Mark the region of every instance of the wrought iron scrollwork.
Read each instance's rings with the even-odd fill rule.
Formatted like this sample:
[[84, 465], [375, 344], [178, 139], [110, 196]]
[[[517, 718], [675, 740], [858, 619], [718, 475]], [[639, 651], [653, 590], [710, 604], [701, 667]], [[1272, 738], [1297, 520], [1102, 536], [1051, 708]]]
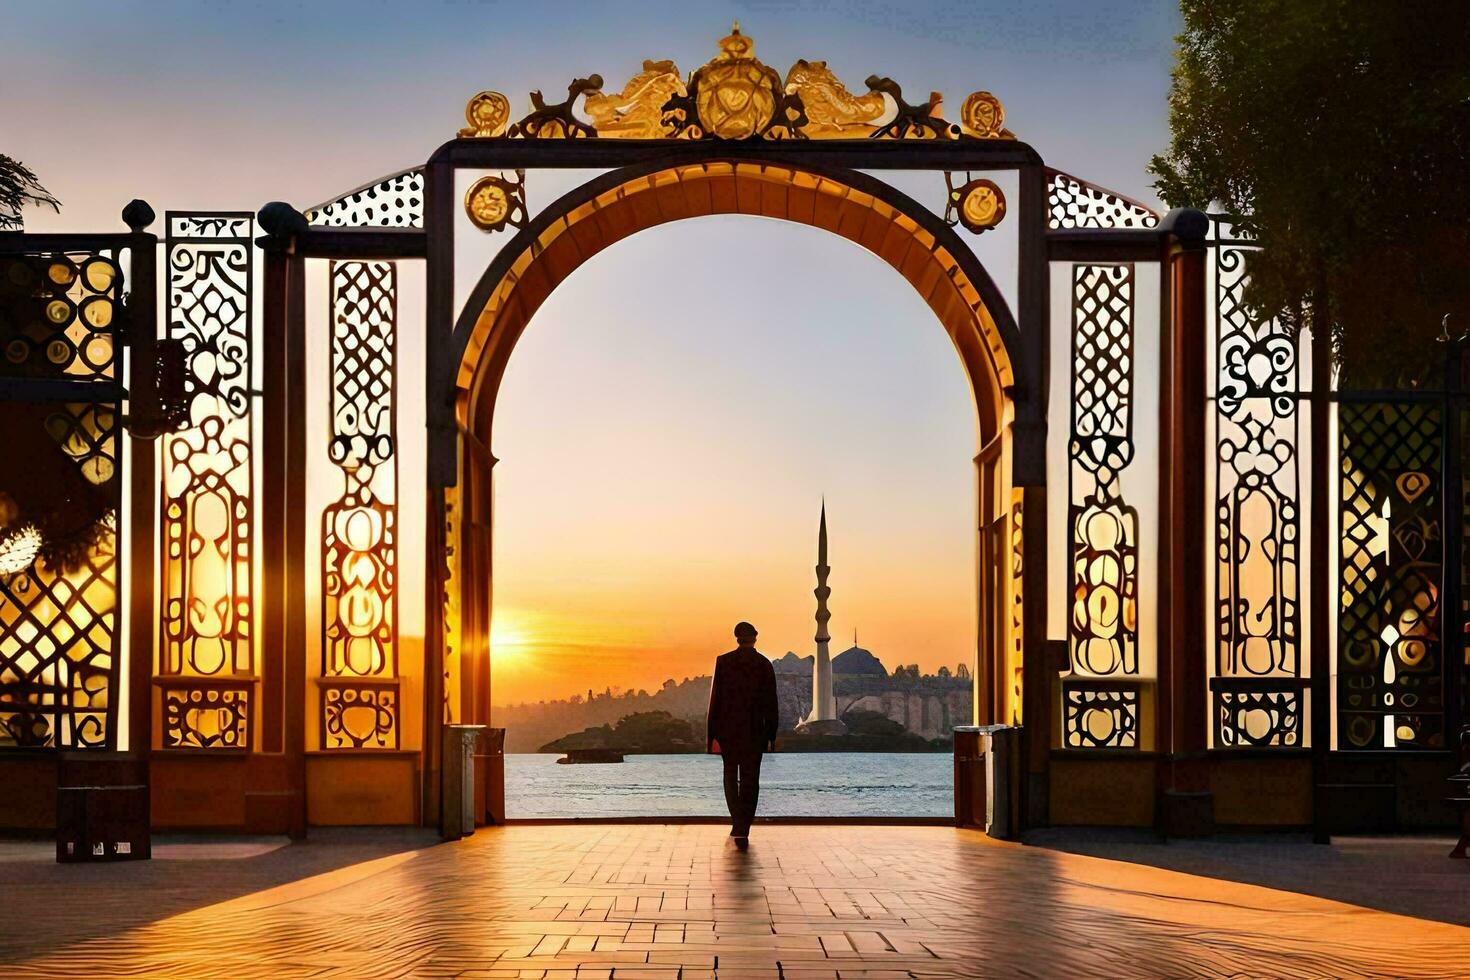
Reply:
[[1258, 320], [1245, 305], [1246, 262], [1252, 243], [1230, 238], [1228, 220], [1215, 218], [1213, 242], [1216, 323], [1215, 562], [1215, 661], [1212, 682], [1216, 746], [1287, 747], [1302, 745], [1305, 684], [1302, 679], [1299, 546], [1301, 532], [1298, 445], [1299, 360], [1296, 335], [1277, 319]]
[[1341, 473], [1339, 626], [1338, 631], [1338, 727], [1340, 748], [1444, 747], [1445, 673], [1440, 605], [1444, 547], [1441, 528], [1443, 414], [1438, 404], [1402, 402], [1344, 402], [1339, 408]]
[[890, 78], [873, 75], [867, 78], [865, 83], [870, 90], [887, 95], [893, 100], [896, 110], [894, 118], [871, 133], [874, 139], [954, 139], [959, 135], [960, 127], [942, 118], [942, 96], [937, 92], [931, 92], [929, 99], [923, 104], [913, 105], [905, 102], [900, 85]]
[[1073, 305], [1071, 473], [1072, 585], [1072, 645], [1074, 670], [1096, 676], [1137, 673], [1137, 512], [1122, 499], [1121, 472], [1132, 461], [1133, 349], [1133, 269], [1131, 265], [1079, 265], [1074, 268]]
[[344, 491], [323, 513], [321, 551], [323, 654], [321, 693], [322, 743], [324, 748], [398, 747], [398, 670], [396, 450], [396, 267], [392, 262], [334, 262], [331, 267], [331, 438], [328, 455], [344, 476]]
[[1087, 679], [1138, 675], [1138, 514], [1123, 498], [1121, 475], [1135, 455], [1132, 433], [1133, 396], [1134, 282], [1132, 265], [1074, 265], [1072, 286], [1071, 415], [1068, 524], [1071, 559], [1069, 564], [1070, 608], [1069, 642], [1072, 676], [1063, 682], [1064, 703], [1069, 718], [1075, 714], [1078, 728], [1068, 728], [1068, 744], [1077, 747], [1136, 747], [1136, 693], [1130, 700], [1111, 685], [1101, 694]]
[[[248, 747], [249, 728], [243, 723], [228, 730], [248, 740], [237, 746], [231, 737], [200, 737], [196, 711], [206, 709], [222, 722], [249, 700], [249, 693], [225, 698], [219, 680], [252, 678], [255, 672], [253, 415], [251, 282], [253, 218], [249, 213], [185, 214], [168, 213], [166, 338], [182, 342], [187, 366], [184, 389], [188, 404], [188, 428], [162, 438], [162, 490], [159, 678], [171, 679], [179, 710], [164, 712], [164, 745], [175, 747]], [[192, 687], [182, 679], [191, 677], [211, 679]]]
[[568, 97], [564, 102], [548, 105], [539, 89], [530, 93], [533, 111], [509, 128], [507, 135], [511, 137], [528, 138], [596, 138], [598, 134], [595, 128], [576, 117], [573, 110], [576, 100], [587, 94], [600, 92], [604, 81], [599, 74], [593, 74], [588, 77], [574, 79], [568, 87]]

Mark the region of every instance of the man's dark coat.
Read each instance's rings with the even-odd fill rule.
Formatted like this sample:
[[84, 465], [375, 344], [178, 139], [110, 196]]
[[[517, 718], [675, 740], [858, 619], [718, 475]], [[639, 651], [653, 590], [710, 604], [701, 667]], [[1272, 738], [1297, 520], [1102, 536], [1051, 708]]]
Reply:
[[707, 742], [710, 751], [717, 751], [728, 757], [760, 756], [774, 741], [778, 730], [779, 716], [775, 675], [771, 662], [753, 647], [741, 647], [717, 657], [708, 714]]

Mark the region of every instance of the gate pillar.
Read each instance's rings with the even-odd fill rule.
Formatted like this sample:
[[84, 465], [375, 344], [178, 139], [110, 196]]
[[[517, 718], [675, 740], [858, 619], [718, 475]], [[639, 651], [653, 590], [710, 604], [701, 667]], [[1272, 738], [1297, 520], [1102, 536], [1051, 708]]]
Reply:
[[1209, 221], [1199, 210], [1179, 209], [1166, 216], [1163, 227], [1170, 233], [1163, 299], [1168, 316], [1163, 338], [1161, 410], [1160, 549], [1163, 559], [1159, 602], [1162, 637], [1158, 685], [1158, 743], [1164, 755], [1160, 775], [1157, 822], [1166, 836], [1196, 836], [1214, 832], [1213, 803], [1206, 758], [1208, 722], [1206, 701], [1205, 462], [1200, 456], [1206, 446], [1206, 243]]

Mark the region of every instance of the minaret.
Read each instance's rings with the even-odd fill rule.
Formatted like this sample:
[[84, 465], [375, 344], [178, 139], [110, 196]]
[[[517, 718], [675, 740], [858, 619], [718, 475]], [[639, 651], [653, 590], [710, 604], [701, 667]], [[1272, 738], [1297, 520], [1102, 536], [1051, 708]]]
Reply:
[[819, 526], [818, 557], [816, 568], [817, 588], [813, 591], [818, 603], [815, 618], [817, 625], [813, 683], [813, 708], [807, 722], [834, 721], [836, 717], [831, 664], [829, 650], [830, 637], [828, 627], [831, 616], [826, 604], [831, 591], [827, 584], [830, 568], [827, 562], [827, 532], [825, 516], [825, 502], [823, 501]]

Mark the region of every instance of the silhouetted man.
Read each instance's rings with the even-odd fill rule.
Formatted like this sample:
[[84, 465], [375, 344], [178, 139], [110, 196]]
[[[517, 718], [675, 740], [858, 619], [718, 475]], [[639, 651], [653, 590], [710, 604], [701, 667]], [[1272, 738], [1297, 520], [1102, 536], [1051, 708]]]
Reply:
[[739, 647], [717, 658], [708, 713], [708, 752], [722, 754], [724, 769], [724, 790], [732, 821], [731, 837], [746, 839], [756, 811], [759, 788], [759, 773], [763, 752], [774, 747], [779, 721], [775, 674], [771, 662], [754, 648], [757, 630], [748, 622], [741, 622], [733, 630]]

